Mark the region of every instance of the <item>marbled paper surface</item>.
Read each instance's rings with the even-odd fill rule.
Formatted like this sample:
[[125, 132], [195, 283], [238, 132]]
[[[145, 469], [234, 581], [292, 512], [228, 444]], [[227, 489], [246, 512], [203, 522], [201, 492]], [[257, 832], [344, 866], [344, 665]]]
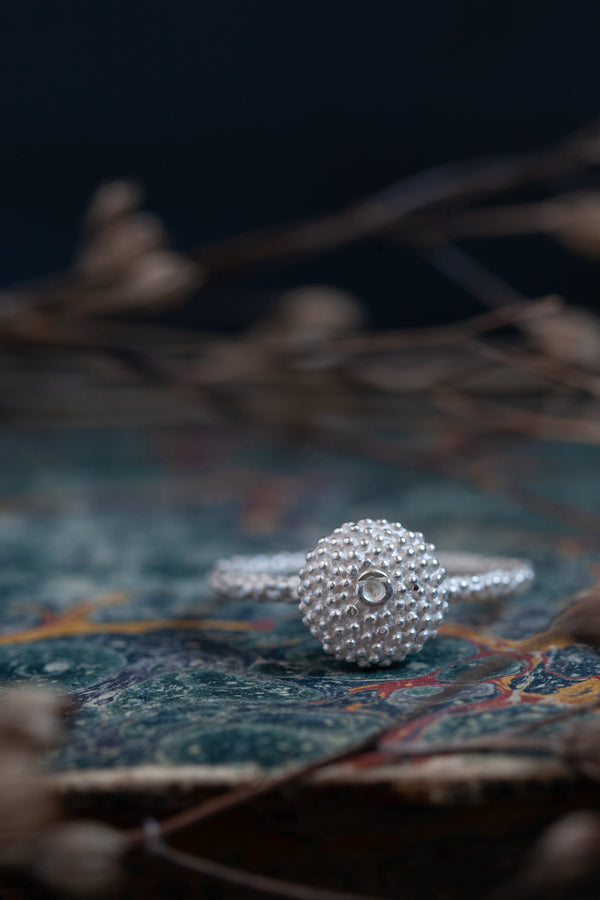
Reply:
[[[257, 765], [267, 768], [312, 759], [389, 724], [403, 740], [435, 741], [469, 737], [537, 719], [600, 694], [600, 656], [595, 650], [543, 637], [554, 614], [572, 594], [590, 585], [599, 576], [600, 453], [596, 448], [533, 443], [499, 451], [485, 462], [486, 477], [457, 478], [320, 451], [297, 450], [193, 429], [149, 432], [5, 433], [0, 439], [0, 682], [37, 680], [69, 694], [75, 703], [70, 740], [53, 760], [56, 770], [104, 769], [145, 765]], [[396, 519], [447, 549], [530, 556], [539, 573], [532, 591], [493, 608], [463, 604], [452, 608], [438, 638], [417, 655], [389, 669], [358, 670], [325, 657], [292, 606], [216, 602], [205, 584], [205, 573], [217, 556], [280, 549], [307, 549], [341, 522], [366, 516]], [[472, 680], [450, 698], [445, 688], [472, 670], [485, 655], [499, 656], [494, 672]], [[523, 649], [522, 640], [537, 635], [534, 651]], [[426, 697], [433, 701], [422, 715], [417, 714]]]

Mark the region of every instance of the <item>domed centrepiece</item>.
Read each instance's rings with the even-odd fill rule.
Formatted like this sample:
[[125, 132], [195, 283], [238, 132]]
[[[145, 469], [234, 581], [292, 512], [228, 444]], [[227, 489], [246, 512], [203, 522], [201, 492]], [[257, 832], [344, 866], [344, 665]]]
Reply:
[[392, 664], [421, 649], [426, 640], [435, 635], [448, 607], [447, 590], [443, 583], [446, 574], [436, 558], [434, 544], [424, 542], [422, 533], [409, 531], [400, 524], [382, 520], [363, 519], [356, 523], [345, 523], [329, 536], [320, 539], [315, 549], [307, 553], [305, 566], [300, 570], [299, 603], [304, 623], [321, 643], [324, 650], [342, 661], [354, 662], [360, 666]]

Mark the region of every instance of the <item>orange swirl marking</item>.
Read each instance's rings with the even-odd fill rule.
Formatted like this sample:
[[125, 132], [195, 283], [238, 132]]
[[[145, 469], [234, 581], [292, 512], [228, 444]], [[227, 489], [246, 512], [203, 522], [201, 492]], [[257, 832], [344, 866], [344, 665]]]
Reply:
[[439, 634], [461, 638], [469, 640], [482, 648], [499, 652], [507, 652], [514, 651], [518, 653], [530, 653], [554, 647], [563, 647], [572, 643], [572, 639], [558, 633], [552, 629], [543, 631], [529, 637], [521, 639], [511, 639], [502, 637], [498, 635], [486, 634], [463, 624], [445, 623], [439, 627]]
[[125, 593], [113, 592], [100, 597], [84, 601], [74, 605], [63, 612], [48, 617], [42, 624], [25, 629], [0, 635], [0, 645], [9, 645], [57, 638], [91, 634], [137, 634], [170, 629], [198, 631], [249, 632], [269, 628], [269, 622], [247, 622], [202, 618], [175, 618], [104, 622], [91, 621], [91, 616], [97, 609], [125, 603], [129, 599]]

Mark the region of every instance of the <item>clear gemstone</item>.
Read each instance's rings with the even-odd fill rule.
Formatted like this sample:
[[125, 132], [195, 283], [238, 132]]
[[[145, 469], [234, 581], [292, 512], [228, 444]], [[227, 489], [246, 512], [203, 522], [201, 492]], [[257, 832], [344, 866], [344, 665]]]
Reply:
[[392, 586], [389, 580], [383, 572], [377, 571], [366, 571], [358, 580], [358, 589], [357, 591], [359, 599], [370, 605], [377, 605], [381, 604], [390, 598], [393, 592]]
[[372, 578], [362, 583], [359, 589], [359, 594], [362, 600], [369, 603], [380, 603], [385, 599], [386, 593], [386, 585], [377, 579]]

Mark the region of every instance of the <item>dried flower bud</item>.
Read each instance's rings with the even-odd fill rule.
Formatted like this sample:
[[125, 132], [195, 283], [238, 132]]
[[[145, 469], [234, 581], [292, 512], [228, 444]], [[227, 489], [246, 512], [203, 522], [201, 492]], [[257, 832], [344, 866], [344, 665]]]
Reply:
[[144, 197], [142, 189], [136, 182], [128, 180], [113, 180], [101, 185], [92, 196], [86, 212], [84, 222], [87, 229], [94, 230], [105, 227], [118, 219], [139, 209]]
[[527, 898], [543, 898], [551, 896], [580, 881], [597, 870], [600, 858], [600, 815], [590, 811], [580, 811], [566, 815], [555, 823], [544, 833], [532, 852], [524, 869], [515, 882], [505, 894], [520, 900]]
[[57, 891], [73, 896], [91, 896], [101, 894], [113, 887], [120, 877], [120, 861], [127, 847], [126, 838], [117, 830], [103, 824], [91, 821], [72, 821], [59, 824], [43, 834], [35, 845], [32, 861], [33, 874], [40, 880]]
[[575, 641], [600, 647], [600, 584], [596, 584], [579, 595], [581, 598], [557, 617], [552, 627], [552, 632], [558, 636], [567, 637]]
[[578, 192], [565, 195], [552, 202], [545, 204], [546, 211], [544, 215], [546, 230], [550, 232], [569, 249], [585, 257], [596, 260], [600, 257], [600, 193], [591, 191], [587, 192]]
[[0, 743], [12, 742], [30, 746], [34, 749], [42, 750], [56, 746], [63, 740], [63, 719], [68, 707], [66, 700], [54, 692], [41, 688], [25, 686], [10, 689], [0, 697]]
[[583, 723], [575, 728], [571, 734], [565, 739], [562, 751], [563, 758], [574, 770], [595, 781], [600, 781], [600, 721], [593, 720], [588, 723]]
[[600, 319], [589, 310], [576, 307], [567, 307], [553, 314], [533, 319], [521, 325], [522, 329], [527, 331], [541, 350], [550, 356], [568, 363], [600, 370]]
[[271, 339], [282, 339], [300, 343], [307, 343], [349, 333], [361, 327], [364, 319], [364, 312], [357, 300], [348, 293], [332, 287], [315, 285], [294, 289], [283, 294], [275, 313], [259, 327], [259, 333]]
[[197, 265], [177, 253], [168, 251], [160, 251], [151, 254], [141, 260], [128, 278], [119, 289], [122, 306], [133, 307], [158, 306], [189, 296], [202, 282], [202, 271]]
[[166, 244], [166, 236], [160, 220], [150, 213], [139, 213], [111, 223], [98, 232], [83, 248], [76, 264], [77, 271], [86, 278], [105, 282], [122, 277], [145, 255], [160, 249]]
[[18, 838], [25, 837], [46, 824], [54, 818], [56, 811], [54, 799], [45, 779], [41, 776], [37, 768], [37, 756], [27, 752], [17, 745], [0, 748], [0, 830], [5, 831], [13, 837]]

